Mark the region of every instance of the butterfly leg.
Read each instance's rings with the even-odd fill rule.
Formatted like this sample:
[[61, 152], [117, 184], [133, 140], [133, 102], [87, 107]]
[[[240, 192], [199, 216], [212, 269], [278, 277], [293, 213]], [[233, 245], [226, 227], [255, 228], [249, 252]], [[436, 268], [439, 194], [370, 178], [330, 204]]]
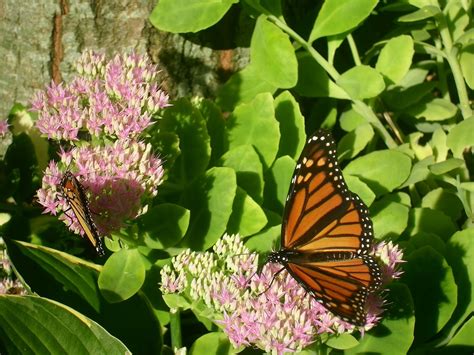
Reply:
[[276, 272], [273, 276], [271, 281], [269, 285], [264, 291], [257, 295], [257, 297], [258, 297], [267, 292], [271, 287], [275, 279], [278, 275], [279, 274], [284, 270], [285, 270], [285, 267], [282, 267], [281, 269]]

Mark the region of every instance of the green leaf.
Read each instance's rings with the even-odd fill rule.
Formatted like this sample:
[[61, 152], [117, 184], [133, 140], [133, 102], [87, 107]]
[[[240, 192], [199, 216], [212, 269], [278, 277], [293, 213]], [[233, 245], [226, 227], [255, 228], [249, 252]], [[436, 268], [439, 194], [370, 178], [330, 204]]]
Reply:
[[354, 160], [348, 164], [344, 170], [344, 173], [357, 176], [368, 185], [373, 192], [378, 196], [385, 193], [390, 192], [401, 185], [409, 177], [411, 166], [411, 161], [409, 157], [402, 153], [391, 150], [383, 150], [370, 153]]
[[474, 341], [472, 335], [474, 332], [474, 318], [470, 318], [461, 328], [458, 333], [454, 336], [448, 344], [449, 347], [459, 353], [465, 352], [468, 353], [474, 348]]
[[236, 175], [233, 169], [224, 167], [216, 167], [207, 171], [204, 175], [199, 178], [185, 191], [183, 205], [191, 211], [191, 216], [190, 225], [186, 234], [180, 245], [183, 247], [189, 247], [194, 250], [205, 250], [212, 246], [224, 233], [230, 216], [232, 212], [232, 207], [237, 188]]
[[438, 8], [440, 7], [432, 6], [424, 6], [424, 7], [410, 14], [403, 16], [398, 19], [399, 22], [414, 22], [423, 20], [437, 15], [442, 11]]
[[147, 213], [139, 217], [138, 221], [141, 229], [144, 234], [144, 242], [147, 247], [154, 249], [165, 249], [175, 245], [183, 238], [188, 227], [190, 218], [190, 211], [178, 205], [167, 203], [163, 203], [163, 204], [152, 207]]
[[268, 82], [266, 77], [261, 77], [256, 67], [251, 64], [242, 70], [236, 73], [218, 90], [217, 97], [217, 104], [221, 107], [223, 111], [233, 111], [238, 104], [245, 103], [254, 99], [257, 94], [268, 92], [271, 94], [276, 91], [277, 87], [269, 82]]
[[367, 206], [371, 206], [376, 196], [374, 192], [369, 188], [369, 186], [356, 176], [353, 176], [344, 172], [344, 178], [349, 190], [354, 193], [358, 195], [361, 199]]
[[303, 148], [306, 142], [305, 125], [304, 118], [300, 111], [299, 104], [291, 94], [290, 92], [284, 91], [274, 100], [275, 112], [275, 116], [279, 124], [281, 136], [286, 138], [280, 140], [279, 149], [277, 155], [278, 157], [288, 155], [296, 160]]
[[449, 325], [455, 331], [467, 317], [469, 317], [474, 307], [474, 263], [471, 261], [474, 260], [474, 229], [473, 227], [457, 232], [451, 237], [447, 243], [447, 250], [446, 257], [453, 271], [454, 277], [458, 286], [458, 291], [457, 306]]
[[337, 81], [337, 84], [343, 88], [349, 95], [353, 99], [366, 99], [378, 96], [385, 88], [385, 84], [382, 76], [374, 69], [369, 66], [363, 65], [359, 65], [348, 70], [341, 75]]
[[460, 51], [459, 61], [464, 78], [466, 82], [471, 89], [474, 89], [474, 69], [472, 63], [474, 63], [474, 43], [472, 43], [462, 48], [461, 53]]
[[281, 224], [270, 227], [259, 233], [249, 238], [244, 242], [245, 246], [251, 250], [256, 252], [263, 253], [268, 252], [275, 249], [281, 236]]
[[[260, 74], [258, 75], [266, 78], [270, 84], [280, 88], [290, 88], [296, 85], [297, 79], [297, 62], [294, 49], [287, 35], [275, 25], [267, 20], [265, 16], [261, 15], [257, 20], [252, 37], [250, 49], [252, 64]], [[272, 60], [267, 60], [272, 57]]]
[[252, 145], [241, 145], [229, 150], [228, 152], [223, 155], [219, 162], [222, 166], [231, 168], [235, 170], [237, 178], [237, 184], [242, 188], [255, 200], [259, 202], [263, 201], [263, 189], [264, 185], [263, 174], [263, 168], [259, 156]]
[[228, 223], [227, 229], [227, 233], [232, 234], [239, 234], [243, 237], [251, 235], [256, 233], [262, 229], [266, 225], [267, 221], [266, 215], [259, 205], [241, 188], [237, 186], [237, 191], [233, 206], [233, 210]]
[[429, 246], [426, 246], [414, 251], [406, 257], [407, 262], [404, 266], [404, 274], [402, 279], [409, 287], [414, 299], [416, 320], [415, 329], [415, 337], [421, 342], [429, 339], [441, 330], [451, 316], [456, 306], [457, 293], [457, 289], [451, 269], [442, 255]]
[[344, 354], [352, 355], [355, 354], [377, 354], [382, 352], [385, 354], [407, 354], [414, 339], [414, 334], [415, 318], [413, 314], [413, 301], [409, 289], [404, 284], [398, 283], [394, 283], [389, 286], [389, 291], [387, 295], [386, 309], [383, 314], [381, 324], [370, 331], [365, 333], [358, 346], [344, 351]]
[[278, 151], [280, 136], [278, 121], [276, 122], [273, 104], [273, 98], [269, 93], [257, 95], [250, 103], [242, 104], [237, 107], [228, 121], [228, 132], [229, 150], [239, 146], [247, 144], [253, 145], [256, 150], [260, 155], [264, 163], [264, 167], [269, 167], [273, 162]]
[[210, 147], [210, 138], [207, 131], [206, 122], [198, 110], [186, 99], [180, 99], [173, 103], [173, 105], [164, 111], [164, 115], [160, 123], [160, 129], [165, 132], [177, 133], [179, 137], [179, 145], [181, 153], [177, 158], [170, 174], [178, 181], [184, 184], [188, 183], [204, 172], [209, 162], [211, 150]]
[[217, 105], [213, 101], [205, 99], [199, 99], [198, 107], [202, 115], [206, 121], [207, 127], [208, 132], [210, 137], [211, 153], [211, 163], [215, 162], [225, 151], [225, 120], [222, 113]]
[[174, 309], [181, 308], [182, 310], [186, 310], [191, 308], [191, 304], [183, 295], [175, 293], [171, 293], [169, 294], [164, 294], [162, 295], [163, 299], [168, 307], [171, 309], [176, 308]]
[[439, 236], [445, 241], [457, 231], [457, 227], [451, 219], [442, 212], [437, 210], [433, 210], [428, 208], [414, 208], [410, 209], [408, 226], [406, 231], [409, 235], [413, 235], [422, 232], [435, 234]]
[[328, 346], [335, 349], [344, 350], [352, 348], [358, 345], [360, 343], [359, 342], [355, 337], [350, 334], [346, 333], [342, 333], [342, 334], [335, 336], [330, 337], [326, 343]]
[[290, 183], [296, 164], [294, 160], [288, 156], [284, 156], [275, 160], [274, 164], [268, 170], [265, 175], [265, 185], [264, 196], [265, 206], [270, 209], [281, 214], [284, 207], [289, 189]]
[[373, 127], [368, 123], [359, 126], [354, 130], [346, 134], [338, 143], [337, 151], [338, 153], [338, 160], [341, 161], [345, 159], [351, 159], [360, 153], [367, 145], [372, 139], [374, 135]]
[[236, 353], [235, 349], [232, 347], [227, 336], [221, 332], [212, 332], [204, 335], [200, 337], [195, 341], [191, 347], [190, 351], [190, 355], [211, 354], [221, 355], [232, 354]]
[[402, 78], [406, 75], [411, 65], [414, 52], [414, 47], [413, 40], [410, 36], [402, 35], [390, 39], [381, 51], [375, 69], [380, 72], [390, 84], [398, 84]]
[[306, 52], [297, 52], [298, 64], [298, 81], [295, 88], [295, 91], [302, 96], [311, 97], [330, 97], [342, 99], [348, 99], [349, 97], [346, 92], [333, 82], [322, 67], [318, 64], [310, 54]]
[[438, 127], [433, 133], [432, 140], [431, 138], [430, 144], [433, 152], [435, 156], [437, 162], [445, 161], [448, 155], [447, 139], [447, 135], [441, 127]]
[[368, 17], [377, 4], [377, 0], [360, 0], [356, 2], [352, 1], [326, 0], [323, 4], [309, 38], [309, 42], [312, 42], [317, 39], [326, 36], [338, 34], [345, 32], [358, 26], [362, 21]]
[[106, 262], [99, 276], [98, 283], [102, 294], [107, 301], [111, 303], [121, 302], [131, 297], [140, 290], [145, 280], [145, 266], [140, 253], [135, 249], [124, 249], [113, 254]]
[[387, 197], [373, 203], [370, 210], [374, 227], [374, 233], [377, 239], [385, 239], [389, 238], [395, 240], [401, 235], [406, 228], [408, 223], [409, 208], [403, 204], [391, 201], [391, 196], [387, 196]]
[[451, 192], [440, 187], [431, 191], [424, 196], [421, 203], [421, 207], [428, 208], [441, 211], [448, 216], [449, 216], [455, 221], [459, 219], [462, 215], [463, 208], [462, 204], [457, 195]]
[[414, 164], [411, 172], [409, 177], [402, 186], [402, 187], [406, 187], [427, 179], [431, 174], [428, 168], [428, 167], [434, 163], [434, 156], [430, 156]]
[[108, 332], [97, 323], [71, 308], [54, 301], [34, 296], [18, 296], [0, 295], [0, 338], [8, 354], [42, 353], [47, 354], [121, 354], [130, 353], [123, 343]]
[[408, 107], [413, 105], [423, 100], [424, 96], [425, 97], [436, 88], [436, 82], [422, 82], [422, 83], [411, 85], [406, 87], [400, 86], [391, 87], [390, 89], [382, 94], [382, 97], [388, 106], [392, 109], [397, 112], [401, 112]]
[[445, 120], [451, 118], [456, 115], [458, 109], [456, 105], [445, 99], [437, 98], [432, 98], [430, 97], [428, 101], [423, 101], [416, 104], [407, 109], [406, 112], [411, 115], [419, 119], [423, 118], [428, 121], [440, 121]]
[[453, 158], [445, 161], [433, 164], [428, 167], [431, 172], [436, 175], [441, 175], [447, 173], [460, 167], [464, 165], [464, 160], [460, 159]]
[[449, 131], [447, 139], [447, 144], [453, 153], [454, 157], [463, 159], [463, 150], [474, 145], [474, 142], [472, 136], [472, 132], [474, 132], [474, 116], [464, 120], [457, 124]]
[[236, 0], [222, 0], [218, 1], [210, 0], [160, 0], [150, 15], [150, 22], [157, 28], [162, 31], [178, 33], [193, 32], [197, 32], [213, 25], [219, 21], [226, 13], [234, 3], [239, 2]]
[[[435, 250], [442, 255], [446, 255], [446, 244], [437, 234], [421, 232], [414, 235], [410, 236], [410, 246], [412, 246], [416, 249], [422, 248], [426, 246], [431, 246]], [[407, 250], [406, 255], [410, 254]]]
[[350, 132], [356, 129], [358, 126], [366, 124], [367, 122], [366, 118], [364, 117], [355, 110], [352, 107], [351, 109], [344, 111], [341, 115], [339, 121], [341, 128], [347, 132]]

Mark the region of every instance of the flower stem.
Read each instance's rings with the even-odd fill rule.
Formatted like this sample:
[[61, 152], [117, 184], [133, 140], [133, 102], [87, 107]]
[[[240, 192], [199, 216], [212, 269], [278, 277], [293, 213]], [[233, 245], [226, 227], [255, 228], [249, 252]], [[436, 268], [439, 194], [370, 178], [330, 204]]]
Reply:
[[175, 349], [180, 349], [182, 346], [181, 320], [180, 317], [180, 309], [178, 308], [174, 308], [170, 310], [170, 325], [171, 343], [172, 349], [177, 350]]

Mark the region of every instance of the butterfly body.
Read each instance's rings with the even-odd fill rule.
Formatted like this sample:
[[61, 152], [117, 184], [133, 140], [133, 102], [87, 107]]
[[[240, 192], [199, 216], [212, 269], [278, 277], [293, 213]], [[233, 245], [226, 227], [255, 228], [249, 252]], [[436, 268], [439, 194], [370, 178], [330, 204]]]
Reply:
[[66, 171], [60, 182], [60, 190], [61, 192], [82, 228], [87, 238], [96, 251], [99, 256], [105, 255], [104, 249], [102, 244], [102, 240], [100, 236], [97, 228], [91, 216], [91, 213], [89, 207], [89, 202], [83, 186], [70, 171]]
[[310, 137], [298, 161], [291, 184], [285, 208], [282, 226], [281, 250], [269, 254], [268, 261], [279, 263], [296, 279], [305, 290], [332, 312], [344, 320], [356, 325], [364, 325], [366, 321], [365, 305], [368, 294], [378, 289], [381, 283], [381, 272], [376, 260], [370, 255], [373, 237], [372, 223], [365, 205], [358, 196], [348, 190], [336, 158], [335, 143], [330, 133], [320, 130]]

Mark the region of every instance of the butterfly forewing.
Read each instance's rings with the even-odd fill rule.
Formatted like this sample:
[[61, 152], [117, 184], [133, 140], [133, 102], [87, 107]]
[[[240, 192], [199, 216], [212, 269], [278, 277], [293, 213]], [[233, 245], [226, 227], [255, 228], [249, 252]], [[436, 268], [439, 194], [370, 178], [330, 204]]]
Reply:
[[308, 140], [297, 164], [286, 203], [282, 228], [281, 250], [273, 255], [270, 260], [281, 262], [296, 280], [319, 301], [335, 314], [354, 324], [361, 325], [365, 323], [365, 304], [368, 292], [378, 289], [380, 282], [380, 269], [375, 260], [367, 254], [371, 250], [373, 237], [372, 226], [366, 207], [359, 197], [348, 190], [337, 162], [335, 142], [329, 132], [319, 131]]
[[70, 208], [73, 212], [89, 241], [95, 249], [97, 253], [101, 256], [105, 254], [102, 243], [102, 241], [96, 226], [92, 219], [90, 210], [89, 209], [88, 200], [83, 187], [74, 175], [68, 171], [67, 171], [63, 177], [60, 185], [62, 194], [68, 203]]

